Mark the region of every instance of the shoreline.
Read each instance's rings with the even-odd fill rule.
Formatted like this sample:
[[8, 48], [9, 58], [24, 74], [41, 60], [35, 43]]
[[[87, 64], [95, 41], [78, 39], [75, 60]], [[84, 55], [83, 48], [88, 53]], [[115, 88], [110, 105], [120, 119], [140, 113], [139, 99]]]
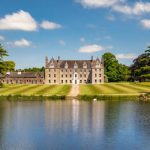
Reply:
[[[130, 94], [109, 94], [93, 95], [79, 95], [75, 96], [61, 95], [53, 95], [49, 96], [43, 95], [37, 96], [39, 95], [0, 95], [0, 101], [4, 100], [13, 101], [27, 101], [27, 100], [32, 101], [41, 100], [39, 101], [52, 100], [74, 100], [74, 99], [87, 101], [91, 101], [95, 100], [99, 101], [104, 100], [139, 100], [146, 101], [150, 101], [150, 94], [144, 93], [138, 94], [140, 93], [134, 94], [136, 93], [132, 94], [128, 93]], [[143, 96], [145, 96], [148, 98], [145, 100]]]

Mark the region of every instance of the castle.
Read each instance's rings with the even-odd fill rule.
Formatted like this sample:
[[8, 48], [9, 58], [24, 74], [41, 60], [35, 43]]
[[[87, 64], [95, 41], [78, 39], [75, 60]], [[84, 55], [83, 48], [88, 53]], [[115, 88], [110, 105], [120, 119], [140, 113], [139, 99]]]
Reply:
[[61, 60], [59, 56], [56, 60], [53, 57], [49, 62], [48, 57], [46, 57], [45, 62], [45, 84], [88, 84], [86, 83], [96, 84], [103, 83], [104, 81], [104, 67], [102, 63], [98, 57], [96, 60], [95, 59], [94, 61], [92, 56], [91, 60]]
[[7, 84], [97, 84], [104, 83], [104, 65], [102, 61], [98, 58], [94, 60], [92, 56], [90, 60], [61, 60], [59, 56], [57, 59], [52, 58], [49, 60], [47, 56], [45, 59], [45, 72], [39, 72], [35, 73], [31, 72], [7, 72], [6, 75], [0, 75], [1, 82]]

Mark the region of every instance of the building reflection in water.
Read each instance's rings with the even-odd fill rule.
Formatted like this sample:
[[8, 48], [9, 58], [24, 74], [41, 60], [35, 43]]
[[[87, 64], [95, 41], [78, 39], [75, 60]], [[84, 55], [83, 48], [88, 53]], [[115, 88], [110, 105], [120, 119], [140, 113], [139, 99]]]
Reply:
[[49, 101], [45, 102], [45, 108], [46, 106], [45, 113], [45, 124], [47, 131], [54, 132], [57, 130], [58, 133], [67, 133], [68, 131], [69, 130], [75, 134], [76, 133], [77, 134], [82, 133], [83, 137], [86, 136], [87, 136], [87, 134], [95, 136], [99, 136], [102, 134], [103, 134], [104, 127], [105, 107], [105, 102], [86, 102], [82, 101], [72, 100], [73, 101], [68, 101], [64, 103], [63, 101], [57, 101], [53, 102]]

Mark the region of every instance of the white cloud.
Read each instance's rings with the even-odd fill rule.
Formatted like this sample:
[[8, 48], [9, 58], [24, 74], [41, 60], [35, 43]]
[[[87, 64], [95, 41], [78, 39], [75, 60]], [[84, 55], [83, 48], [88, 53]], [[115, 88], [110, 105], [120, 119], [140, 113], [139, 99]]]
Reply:
[[33, 17], [30, 15], [31, 14], [22, 10], [18, 11], [20, 12], [17, 12], [10, 14], [5, 15], [3, 18], [0, 18], [0, 30], [20, 30], [29, 31], [33, 31], [37, 30], [37, 24]]
[[134, 54], [118, 54], [117, 53], [116, 58], [121, 59], [132, 59], [136, 58], [136, 55]]
[[58, 24], [57, 23], [44, 20], [41, 24], [41, 26], [40, 24], [41, 28], [49, 30], [53, 30], [57, 29], [62, 28], [62, 25]]
[[83, 37], [81, 37], [80, 40], [80, 42], [85, 42], [85, 38]]
[[145, 2], [136, 2], [133, 6], [123, 5], [115, 5], [112, 7], [114, 11], [115, 11], [128, 15], [141, 15], [146, 13], [150, 13], [150, 3], [149, 2], [143, 3]]
[[83, 7], [88, 8], [96, 8], [105, 7], [109, 7], [121, 1], [119, 0], [77, 0], [75, 1], [81, 4], [82, 4]]
[[143, 19], [142, 21], [141, 19], [141, 24], [144, 28], [149, 29], [150, 29], [150, 19]]
[[4, 41], [5, 39], [5, 37], [4, 36], [0, 36], [0, 41]]
[[62, 46], [66, 46], [66, 42], [62, 40], [59, 40], [59, 44]]
[[31, 42], [23, 38], [22, 39], [15, 41], [11, 44], [14, 46], [21, 47], [27, 47], [31, 46]]
[[[109, 7], [113, 9], [111, 10], [113, 10], [120, 13], [128, 15], [142, 15], [146, 13], [150, 13], [150, 2], [137, 2], [133, 3], [133, 5], [132, 6], [125, 3], [127, 1], [125, 0], [75, 0], [79, 3], [84, 7], [87, 8], [96, 8]], [[112, 20], [112, 22], [115, 18], [112, 16], [108, 16], [107, 18], [108, 20]]]
[[91, 53], [101, 51], [105, 49], [105, 48], [100, 45], [94, 44], [92, 45], [86, 45], [82, 47], [80, 47], [78, 51], [82, 53]]

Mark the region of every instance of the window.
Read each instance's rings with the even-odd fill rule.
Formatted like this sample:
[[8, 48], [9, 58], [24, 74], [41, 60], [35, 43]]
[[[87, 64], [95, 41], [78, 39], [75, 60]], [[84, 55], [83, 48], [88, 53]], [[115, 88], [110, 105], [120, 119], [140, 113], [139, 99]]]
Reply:
[[56, 74], [54, 74], [54, 77], [56, 77]]
[[101, 77], [101, 74], [99, 74], [99, 77]]
[[49, 77], [51, 77], [51, 74], [49, 74]]
[[82, 80], [80, 80], [80, 83], [82, 83]]
[[88, 83], [90, 83], [90, 80], [88, 80]]
[[67, 75], [66, 73], [66, 77], [67, 79]]
[[86, 83], [86, 80], [84, 80], [84, 83]]
[[54, 69], [54, 72], [56, 72], [56, 69]]
[[56, 83], [56, 80], [54, 80], [54, 83]]
[[101, 79], [99, 81], [101, 84]]
[[77, 74], [75, 74], [75, 77], [77, 77]]
[[61, 83], [63, 83], [63, 80], [61, 80]]
[[51, 70], [52, 69], [49, 69], [49, 73]]
[[95, 80], [95, 83], [97, 83], [97, 80]]
[[70, 80], [70, 83], [72, 83], [72, 80]]
[[63, 77], [63, 74], [60, 76]]
[[80, 77], [82, 77], [82, 74], [80, 74]]
[[67, 79], [66, 82], [67, 84]]
[[95, 74], [95, 77], [97, 77], [97, 74]]
[[97, 71], [97, 69], [94, 70]]
[[84, 74], [84, 77], [86, 77], [86, 74]]
[[72, 77], [71, 73], [70, 76], [71, 77]]
[[49, 80], [49, 83], [51, 83], [51, 80]]

